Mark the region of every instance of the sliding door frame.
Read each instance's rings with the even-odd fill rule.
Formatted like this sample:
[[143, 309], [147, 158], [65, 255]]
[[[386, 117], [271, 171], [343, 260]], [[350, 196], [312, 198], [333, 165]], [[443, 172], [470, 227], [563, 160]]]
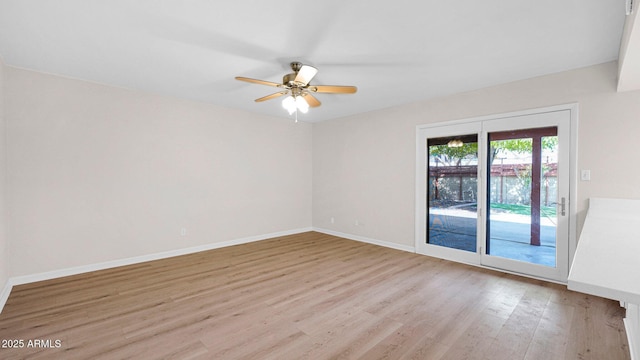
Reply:
[[[516, 117], [568, 110], [570, 115], [568, 152], [569, 150], [569, 163], [567, 167], [569, 174], [569, 195], [567, 201], [567, 210], [569, 231], [567, 269], [572, 262], [577, 243], [576, 219], [577, 215], [577, 165], [578, 103], [572, 103], [554, 106], [450, 121], [419, 125], [416, 128], [416, 145], [415, 236], [415, 249], [417, 253], [474, 265], [506, 272], [510, 271], [482, 265], [481, 252], [485, 247], [486, 224], [483, 223], [486, 216], [485, 203], [478, 202], [478, 225], [476, 253], [462, 254], [453, 249], [437, 249], [436, 245], [426, 244], [427, 211], [427, 201], [428, 187], [426, 183], [426, 163], [428, 159], [426, 144], [426, 139], [439, 136], [469, 134], [478, 133], [479, 163], [485, 158], [486, 144], [487, 139], [483, 138], [482, 124], [486, 122]], [[486, 199], [486, 165], [478, 169], [478, 199], [482, 193], [482, 199]], [[565, 284], [568, 273], [568, 268], [566, 273], [555, 279], [524, 274], [520, 275], [548, 280]]]
[[[478, 203], [476, 227], [476, 231], [478, 238], [476, 240], [476, 252], [472, 252], [445, 247], [426, 243], [427, 230], [428, 202], [427, 197], [428, 193], [427, 178], [427, 173], [425, 165], [428, 161], [428, 150], [423, 136], [424, 132], [419, 130], [417, 133], [418, 138], [417, 142], [423, 145], [417, 145], [420, 150], [418, 153], [418, 163], [422, 164], [420, 171], [417, 171], [417, 182], [424, 185], [419, 189], [417, 187], [417, 202], [423, 201], [421, 205], [416, 207], [416, 220], [420, 219], [424, 219], [421, 225], [416, 224], [416, 252], [423, 254], [440, 258], [472, 264], [480, 264], [480, 259], [477, 257], [478, 247], [481, 242], [481, 237], [483, 227], [480, 220], [480, 205]], [[478, 136], [478, 159], [483, 154], [485, 142], [481, 137], [482, 127], [480, 122], [471, 122], [467, 123], [455, 124], [439, 123], [428, 127], [429, 138], [434, 138], [461, 135], [469, 135], [474, 134]], [[478, 163], [477, 184], [481, 187], [482, 176], [480, 163]], [[423, 241], [417, 241], [421, 237]]]

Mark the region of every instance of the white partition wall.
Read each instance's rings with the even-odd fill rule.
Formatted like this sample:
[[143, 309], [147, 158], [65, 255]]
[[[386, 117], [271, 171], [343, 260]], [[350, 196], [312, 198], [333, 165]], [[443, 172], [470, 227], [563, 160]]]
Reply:
[[633, 359], [640, 359], [640, 315], [639, 311], [640, 299], [640, 235], [637, 228], [640, 223], [640, 200], [591, 198], [589, 202], [589, 209], [571, 268], [568, 280], [569, 289], [620, 301], [627, 310], [625, 325]]

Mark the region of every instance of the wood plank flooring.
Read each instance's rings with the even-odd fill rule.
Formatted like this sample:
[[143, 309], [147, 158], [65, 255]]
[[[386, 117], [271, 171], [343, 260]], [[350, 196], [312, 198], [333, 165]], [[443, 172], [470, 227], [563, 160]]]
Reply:
[[[0, 359], [407, 359], [630, 359], [622, 319], [624, 312], [616, 302], [569, 291], [564, 286], [538, 281], [316, 233], [310, 232], [189, 255], [14, 287], [0, 319], [0, 340], [24, 340], [24, 347], [15, 349], [0, 348]], [[52, 348], [27, 346], [30, 340], [41, 340]]]

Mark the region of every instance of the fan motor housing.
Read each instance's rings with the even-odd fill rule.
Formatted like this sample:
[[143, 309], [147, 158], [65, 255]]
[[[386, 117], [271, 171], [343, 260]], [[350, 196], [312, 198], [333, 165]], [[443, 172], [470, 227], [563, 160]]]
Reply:
[[291, 73], [283, 76], [283, 84], [289, 86], [294, 86], [295, 84], [295, 82], [294, 81], [297, 75], [296, 73]]

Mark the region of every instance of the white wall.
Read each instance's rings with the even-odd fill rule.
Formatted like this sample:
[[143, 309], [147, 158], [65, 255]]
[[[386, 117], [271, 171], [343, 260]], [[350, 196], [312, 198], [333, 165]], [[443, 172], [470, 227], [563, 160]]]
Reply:
[[[9, 274], [8, 261], [9, 263], [8, 249], [6, 213], [6, 143], [5, 122], [4, 91], [5, 85], [4, 74], [5, 66], [1, 57], [0, 60], [0, 295], [8, 280]], [[0, 309], [2, 308], [2, 296], [0, 296]]]
[[626, 16], [620, 46], [618, 60], [618, 82], [617, 89], [621, 91], [636, 90], [640, 89], [640, 59], [640, 22], [637, 9], [633, 13]]
[[[187, 101], [28, 71], [6, 66], [5, 70], [6, 100], [8, 189], [10, 276], [28, 275], [278, 232], [311, 227], [311, 124], [295, 123], [285, 118], [271, 118], [201, 103]], [[186, 228], [187, 236], [181, 236], [181, 228]]]
[[[6, 124], [7, 187], [6, 204], [8, 215], [6, 236], [0, 231], [0, 281], [7, 278], [6, 262], [10, 276], [28, 275], [265, 234], [313, 226], [409, 247], [414, 244], [415, 138], [416, 125], [568, 103], [579, 102], [579, 168], [592, 170], [592, 182], [579, 182], [579, 231], [589, 196], [640, 198], [640, 168], [636, 167], [636, 138], [640, 131], [640, 92], [616, 93], [617, 64], [609, 63], [311, 125], [203, 104], [58, 77], [9, 67], [0, 67], [0, 83], [5, 90], [4, 120]], [[187, 228], [187, 236], [179, 236], [182, 227]]]
[[640, 167], [636, 166], [640, 154], [637, 143], [640, 132], [640, 91], [616, 93], [617, 64], [612, 62], [586, 68], [535, 78], [417, 103], [315, 124], [313, 131], [313, 225], [316, 227], [405, 246], [414, 246], [415, 176], [415, 137], [417, 125], [521, 110], [575, 102], [579, 102], [578, 169], [591, 169], [591, 181], [578, 183], [578, 233], [581, 229], [589, 197], [640, 198]]

